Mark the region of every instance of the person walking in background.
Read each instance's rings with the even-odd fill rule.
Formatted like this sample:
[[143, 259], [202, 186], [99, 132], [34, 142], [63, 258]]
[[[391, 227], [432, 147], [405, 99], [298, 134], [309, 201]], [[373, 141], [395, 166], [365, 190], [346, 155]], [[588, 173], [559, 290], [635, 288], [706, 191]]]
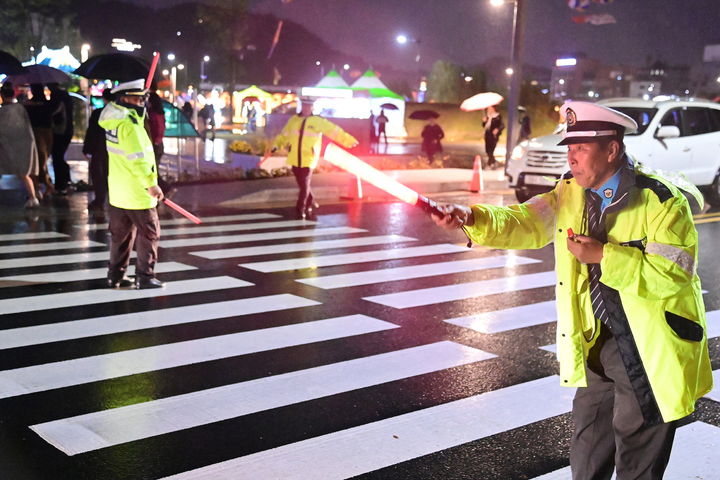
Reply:
[[160, 288], [165, 285], [155, 277], [154, 270], [157, 261], [160, 227], [156, 206], [164, 195], [157, 183], [157, 172], [152, 144], [145, 128], [145, 79], [118, 84], [111, 92], [116, 100], [103, 107], [98, 126], [105, 129], [109, 162], [108, 174], [110, 249], [110, 258], [106, 283], [109, 288], [128, 287], [134, 283], [125, 276], [134, 245], [137, 252], [135, 289]]
[[288, 147], [287, 165], [290, 165], [299, 189], [296, 211], [298, 218], [304, 219], [312, 214], [320, 206], [315, 202], [311, 189], [311, 180], [312, 172], [318, 164], [323, 134], [347, 148], [351, 148], [358, 144], [357, 140], [338, 126], [323, 118], [312, 114], [313, 103], [306, 99], [301, 99], [301, 109], [300, 113], [291, 117], [274, 141], [274, 148]]
[[39, 206], [39, 202], [35, 195], [35, 191], [31, 175], [38, 175], [38, 153], [31, 123], [26, 109], [21, 105], [15, 102], [14, 88], [11, 84], [5, 83], [0, 90], [2, 101], [0, 108], [0, 174], [16, 175], [22, 182], [28, 194], [28, 198], [25, 204], [25, 208], [34, 208]]
[[531, 139], [531, 121], [529, 116], [525, 107], [519, 105], [518, 110], [519, 121], [518, 119], [519, 127], [518, 141], [514, 144], [517, 144], [523, 141]]
[[494, 106], [491, 106], [486, 109], [486, 115], [483, 120], [484, 126], [484, 132], [485, 150], [488, 157], [488, 166], [491, 168], [495, 168], [497, 164], [494, 153], [496, 147], [500, 136], [505, 127], [501, 116]]
[[147, 123], [150, 138], [152, 143], [158, 178], [158, 184], [163, 191], [164, 195], [170, 197], [172, 196], [172, 185], [160, 176], [160, 167], [164, 151], [164, 137], [166, 128], [165, 119], [165, 115], [162, 101], [155, 89], [151, 88], [148, 96], [147, 105]]
[[[84, 155], [89, 161], [89, 175], [94, 191], [94, 200], [88, 204], [88, 208], [92, 210], [102, 210], [107, 200], [108, 182], [107, 178], [108, 174], [108, 156], [105, 133], [105, 130], [98, 124], [100, 116], [104, 107], [93, 110], [91, 114], [88, 123], [88, 127], [86, 132], [82, 151]], [[105, 106], [113, 99], [109, 88], [102, 91], [102, 98]]]
[[[26, 108], [31, 123], [38, 153], [38, 171], [37, 176], [30, 176], [33, 180], [36, 198], [40, 200], [45, 196], [50, 195], [54, 192], [54, 187], [49, 175], [47, 165], [47, 161], [51, 151], [53, 143], [52, 120], [52, 109], [50, 104], [45, 95], [43, 84], [31, 84], [31, 98], [22, 105]], [[40, 187], [41, 182], [45, 189], [44, 194]]]
[[698, 235], [688, 201], [682, 191], [662, 177], [647, 172], [625, 154], [624, 134], [638, 130], [636, 122], [623, 113], [597, 104], [578, 101], [565, 103], [561, 110], [568, 122], [561, 145], [567, 145], [569, 169], [551, 191], [534, 197], [520, 205], [503, 206], [483, 205], [444, 207], [445, 216], [432, 216], [437, 224], [446, 228], [462, 228], [472, 241], [491, 248], [536, 249], [554, 242], [555, 258], [559, 379], [562, 386], [576, 388], [572, 411], [574, 427], [570, 449], [570, 463], [573, 480], [610, 479], [615, 469], [618, 479], [661, 480], [669, 460], [678, 421], [695, 411], [696, 401], [712, 390], [713, 378], [708, 346], [707, 324], [700, 279], [698, 275]]
[[388, 143], [387, 139], [386, 126], [389, 120], [385, 114], [383, 109], [381, 109], [380, 115], [377, 117], [376, 122], [378, 126], [378, 131], [377, 135], [378, 139], [378, 144], [384, 135], [384, 142], [386, 146]]
[[53, 143], [51, 152], [55, 179], [55, 193], [61, 195], [66, 195], [68, 186], [71, 182], [70, 168], [65, 158], [66, 152], [71, 142], [74, 131], [74, 123], [73, 116], [74, 112], [72, 99], [67, 91], [63, 89], [56, 83], [49, 83], [48, 87], [51, 93], [50, 103], [53, 111], [52, 118]]
[[433, 163], [435, 154], [443, 151], [441, 141], [444, 137], [444, 132], [440, 126], [436, 123], [436, 119], [430, 118], [427, 125], [423, 129], [421, 133], [422, 141], [421, 151], [425, 153], [429, 163]]

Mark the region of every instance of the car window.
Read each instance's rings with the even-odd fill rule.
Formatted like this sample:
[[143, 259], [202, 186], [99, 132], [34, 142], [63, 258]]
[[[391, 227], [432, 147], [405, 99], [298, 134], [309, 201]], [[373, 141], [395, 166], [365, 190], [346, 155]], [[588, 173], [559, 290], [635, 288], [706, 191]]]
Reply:
[[686, 135], [698, 135], [711, 132], [710, 121], [707, 108], [697, 107], [689, 107], [682, 110], [683, 123], [686, 131]]
[[661, 120], [659, 126], [675, 126], [679, 128], [681, 137], [686, 135], [683, 130], [681, 114], [681, 109], [677, 108], [667, 111]]
[[711, 131], [715, 132], [720, 131], [720, 109], [708, 108], [708, 114], [710, 122], [710, 127]]
[[621, 112], [635, 120], [638, 126], [637, 132], [626, 134], [629, 135], [638, 135], [643, 133], [647, 128], [652, 118], [656, 115], [657, 109], [653, 108], [625, 107], [619, 107], [613, 106], [612, 108]]

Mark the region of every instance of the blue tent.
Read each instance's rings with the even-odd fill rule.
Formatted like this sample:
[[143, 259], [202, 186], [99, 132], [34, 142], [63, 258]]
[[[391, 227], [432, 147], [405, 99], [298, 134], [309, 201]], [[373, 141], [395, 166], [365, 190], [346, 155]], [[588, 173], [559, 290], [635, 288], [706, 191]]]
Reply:
[[202, 137], [188, 118], [176, 107], [169, 102], [162, 100], [165, 118], [165, 122], [166, 128], [164, 137], [178, 137], [183, 138]]

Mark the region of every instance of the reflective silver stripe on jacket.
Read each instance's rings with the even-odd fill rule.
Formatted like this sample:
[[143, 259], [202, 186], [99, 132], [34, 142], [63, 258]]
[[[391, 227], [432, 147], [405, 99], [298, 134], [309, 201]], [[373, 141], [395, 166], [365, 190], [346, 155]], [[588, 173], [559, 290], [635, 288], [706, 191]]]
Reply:
[[669, 260], [677, 265], [687, 273], [692, 276], [695, 273], [696, 265], [693, 257], [685, 251], [680, 248], [670, 245], [658, 243], [648, 243], [644, 252], [661, 256]]
[[145, 154], [141, 152], [130, 154], [125, 153], [123, 150], [107, 145], [107, 149], [109, 153], [111, 153], [122, 156], [129, 160], [134, 160], [144, 158]]
[[555, 213], [551, 207], [550, 202], [542, 196], [538, 195], [531, 198], [524, 203], [533, 206], [537, 211], [538, 215], [542, 220], [547, 238], [552, 241], [555, 230]]

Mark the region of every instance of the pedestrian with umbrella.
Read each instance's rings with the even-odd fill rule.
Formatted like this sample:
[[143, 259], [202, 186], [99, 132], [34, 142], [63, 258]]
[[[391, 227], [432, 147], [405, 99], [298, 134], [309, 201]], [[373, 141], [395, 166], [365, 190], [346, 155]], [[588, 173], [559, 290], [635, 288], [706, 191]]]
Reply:
[[55, 176], [55, 191], [57, 195], [66, 195], [68, 186], [71, 182], [70, 168], [65, 158], [65, 154], [71, 142], [74, 131], [74, 126], [73, 115], [74, 109], [72, 100], [67, 90], [61, 88], [59, 84], [54, 82], [47, 85], [51, 93], [50, 103], [53, 110], [53, 125], [52, 123], [53, 136], [52, 159]]
[[[42, 199], [43, 197], [54, 193], [54, 187], [49, 175], [47, 167], [47, 160], [51, 152], [53, 140], [52, 125], [52, 107], [45, 95], [44, 86], [39, 83], [30, 84], [31, 98], [25, 101], [23, 105], [26, 109], [30, 120], [36, 144], [38, 155], [38, 175], [33, 177], [35, 194], [38, 199]], [[40, 188], [41, 182], [45, 187], [44, 194]]]
[[487, 110], [483, 120], [484, 130], [485, 151], [488, 158], [488, 166], [494, 168], [497, 164], [494, 154], [500, 135], [505, 127], [501, 116], [494, 107], [504, 100], [502, 96], [494, 92], [485, 92], [474, 95], [463, 101], [460, 107], [462, 111], [468, 111]]
[[10, 75], [22, 73], [25, 70], [19, 60], [12, 55], [7, 52], [0, 50], [0, 74]]
[[428, 120], [428, 124], [424, 127], [421, 134], [422, 138], [422, 146], [421, 150], [426, 154], [429, 163], [433, 163], [435, 154], [443, 151], [441, 141], [444, 137], [444, 132], [440, 126], [436, 123], [436, 119], [431, 116]]

